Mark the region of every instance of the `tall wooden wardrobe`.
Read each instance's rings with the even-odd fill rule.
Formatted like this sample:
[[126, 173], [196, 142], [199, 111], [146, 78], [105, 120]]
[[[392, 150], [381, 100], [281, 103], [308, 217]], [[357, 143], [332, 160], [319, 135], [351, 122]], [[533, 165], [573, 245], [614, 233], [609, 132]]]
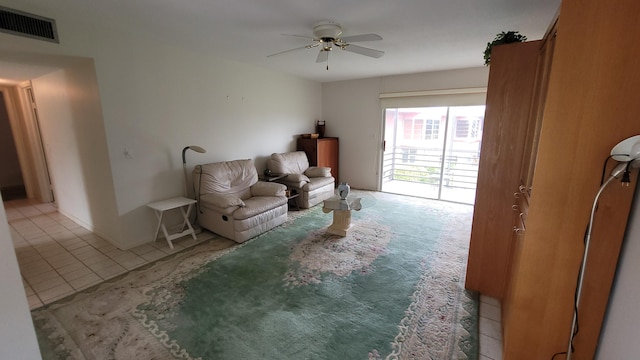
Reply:
[[[575, 291], [584, 249], [584, 238], [594, 198], [600, 186], [603, 166], [613, 147], [622, 140], [640, 133], [640, 102], [635, 94], [640, 86], [640, 47], [633, 45], [640, 36], [637, 18], [640, 13], [640, 3], [634, 0], [623, 0], [613, 3], [590, 0], [563, 0], [557, 23], [542, 41], [498, 46], [492, 53], [478, 185], [468, 262], [466, 287], [501, 299], [503, 312], [503, 359], [551, 359], [555, 354], [567, 351], [573, 314]], [[629, 187], [623, 187], [618, 180], [608, 186], [601, 196], [594, 221], [579, 312], [579, 331], [574, 340], [572, 359], [593, 359], [595, 354], [637, 179], [636, 171]], [[617, 162], [609, 161], [605, 171], [606, 177]], [[555, 360], [564, 359], [564, 354], [556, 356]]]

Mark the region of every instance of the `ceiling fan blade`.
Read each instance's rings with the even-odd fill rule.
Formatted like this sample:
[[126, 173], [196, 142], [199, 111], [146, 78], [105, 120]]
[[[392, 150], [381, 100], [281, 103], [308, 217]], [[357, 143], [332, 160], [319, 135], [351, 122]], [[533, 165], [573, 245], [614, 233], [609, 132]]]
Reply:
[[350, 44], [348, 44], [342, 48], [345, 50], [362, 55], [363, 55], [375, 58], [379, 58], [383, 56], [385, 52], [381, 51], [372, 49], [359, 46]]
[[313, 41], [317, 40], [310, 36], [306, 36], [293, 34], [282, 34], [283, 36], [287, 36], [303, 38], [309, 40], [313, 40]]
[[272, 54], [268, 55], [267, 56], [267, 57], [271, 57], [279, 55], [286, 53], [295, 51], [307, 48], [308, 45], [304, 45], [306, 46], [303, 46], [287, 50]]
[[267, 56], [267, 57], [271, 57], [279, 55], [286, 53], [295, 51], [303, 49], [310, 49], [318, 46], [321, 44], [318, 42], [316, 43], [307, 45], [291, 49], [268, 55]]
[[320, 63], [325, 62], [328, 60], [329, 51], [327, 51], [323, 49], [321, 49], [318, 54], [316, 61], [316, 63]]
[[374, 41], [380, 40], [384, 39], [379, 35], [375, 34], [363, 34], [361, 35], [357, 35], [344, 37], [340, 38], [345, 42], [355, 42]]

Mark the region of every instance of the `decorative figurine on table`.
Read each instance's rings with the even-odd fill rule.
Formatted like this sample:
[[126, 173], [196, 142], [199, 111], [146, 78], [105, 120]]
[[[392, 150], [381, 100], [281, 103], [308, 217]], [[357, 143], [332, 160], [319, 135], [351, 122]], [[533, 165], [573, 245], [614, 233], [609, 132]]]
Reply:
[[333, 211], [333, 223], [327, 229], [328, 233], [340, 236], [345, 237], [352, 226], [351, 221], [351, 211], [354, 210], [359, 211], [362, 207], [360, 202], [362, 198], [356, 197], [347, 198], [350, 191], [350, 187], [346, 182], [342, 182], [337, 189], [337, 196], [335, 196], [323, 201], [323, 206], [322, 210], [325, 214]]
[[349, 194], [350, 190], [350, 186], [346, 182], [342, 182], [338, 187], [338, 193], [339, 195], [342, 200], [346, 200], [346, 199]]

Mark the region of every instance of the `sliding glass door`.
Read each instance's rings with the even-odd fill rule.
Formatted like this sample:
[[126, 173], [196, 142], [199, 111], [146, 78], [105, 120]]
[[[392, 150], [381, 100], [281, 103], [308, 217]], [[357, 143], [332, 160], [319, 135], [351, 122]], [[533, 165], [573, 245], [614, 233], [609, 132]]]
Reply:
[[381, 176], [382, 191], [471, 204], [474, 202], [484, 114], [484, 106], [452, 106], [444, 107], [385, 108], [385, 145]]

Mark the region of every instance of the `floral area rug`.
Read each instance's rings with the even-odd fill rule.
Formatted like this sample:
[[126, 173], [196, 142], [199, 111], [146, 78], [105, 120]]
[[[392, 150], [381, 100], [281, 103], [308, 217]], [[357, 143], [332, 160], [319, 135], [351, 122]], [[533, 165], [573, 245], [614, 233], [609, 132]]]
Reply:
[[353, 191], [350, 196], [362, 196], [363, 209], [352, 213], [353, 226], [346, 238], [325, 233], [333, 215], [323, 213], [321, 207], [290, 213], [288, 222], [239, 246], [226, 239], [217, 238], [114, 280], [32, 312], [44, 359], [416, 359], [478, 359], [478, 296], [463, 289], [472, 213], [471, 206], [373, 192]]

